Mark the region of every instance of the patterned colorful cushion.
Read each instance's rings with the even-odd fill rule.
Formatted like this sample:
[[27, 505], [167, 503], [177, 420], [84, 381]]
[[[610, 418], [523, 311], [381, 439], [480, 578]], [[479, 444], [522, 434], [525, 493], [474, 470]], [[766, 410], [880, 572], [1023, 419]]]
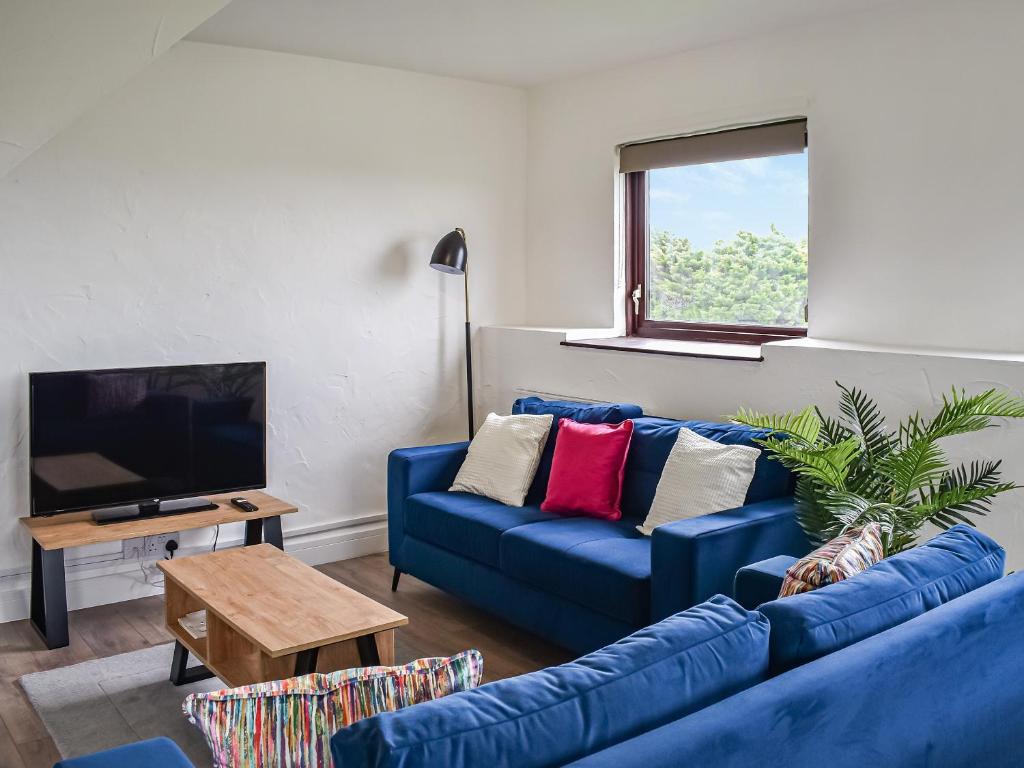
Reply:
[[884, 555], [879, 523], [870, 523], [859, 529], [853, 529], [829, 542], [798, 561], [788, 568], [779, 594], [780, 598], [810, 591], [849, 578], [883, 559]]
[[329, 740], [336, 731], [361, 719], [477, 687], [482, 681], [483, 657], [477, 650], [469, 650], [453, 656], [419, 659], [405, 666], [359, 668], [326, 674], [316, 674], [208, 693], [189, 695], [183, 703], [183, 711], [190, 722], [202, 731], [210, 747], [215, 768], [328, 768], [332, 765]]

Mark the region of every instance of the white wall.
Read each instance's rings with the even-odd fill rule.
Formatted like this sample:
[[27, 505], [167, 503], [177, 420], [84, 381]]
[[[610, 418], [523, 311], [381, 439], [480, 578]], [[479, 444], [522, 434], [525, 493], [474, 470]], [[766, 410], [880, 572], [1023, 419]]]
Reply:
[[[311, 58], [183, 42], [0, 181], [0, 549], [0, 574], [26, 571], [30, 542], [15, 520], [28, 511], [27, 428], [27, 371], [245, 360], [269, 361], [269, 490], [302, 507], [285, 521], [285, 537], [335, 528], [385, 511], [385, 454], [395, 446], [460, 438], [463, 432], [462, 280], [428, 269], [429, 254], [438, 237], [456, 225], [467, 229], [473, 261], [472, 285], [476, 318], [481, 323], [505, 322], [522, 314], [526, 96], [519, 90]], [[91, 600], [72, 589], [73, 605]], [[191, 540], [209, 541], [209, 530]]]
[[1024, 233], [1024, 143], [1020, 139], [1024, 102], [1019, 96], [1024, 57], [1018, 34], [1024, 26], [1024, 4], [1017, 0], [932, 0], [895, 3], [872, 11], [553, 84], [530, 92], [530, 171], [528, 194], [529, 323], [591, 327], [612, 326], [616, 275], [614, 214], [615, 147], [623, 142], [796, 114], [808, 115], [810, 180], [810, 329], [812, 336], [893, 344], [1013, 351], [1024, 348], [1024, 313], [1019, 310], [1024, 261], [1017, 252]]

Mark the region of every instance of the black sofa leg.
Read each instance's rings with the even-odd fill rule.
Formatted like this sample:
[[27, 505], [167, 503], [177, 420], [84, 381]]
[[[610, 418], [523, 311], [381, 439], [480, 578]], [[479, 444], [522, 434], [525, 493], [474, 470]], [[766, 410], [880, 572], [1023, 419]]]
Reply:
[[391, 588], [392, 592], [396, 592], [398, 587], [400, 578], [402, 573], [397, 567], [394, 570]]

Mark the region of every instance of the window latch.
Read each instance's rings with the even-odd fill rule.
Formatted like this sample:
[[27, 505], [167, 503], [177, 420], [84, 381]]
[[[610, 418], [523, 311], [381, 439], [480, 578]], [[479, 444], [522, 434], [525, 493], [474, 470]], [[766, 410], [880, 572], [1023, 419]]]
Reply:
[[642, 295], [642, 284], [638, 283], [632, 292], [631, 295], [634, 307], [634, 315], [639, 317], [640, 309], [640, 302]]

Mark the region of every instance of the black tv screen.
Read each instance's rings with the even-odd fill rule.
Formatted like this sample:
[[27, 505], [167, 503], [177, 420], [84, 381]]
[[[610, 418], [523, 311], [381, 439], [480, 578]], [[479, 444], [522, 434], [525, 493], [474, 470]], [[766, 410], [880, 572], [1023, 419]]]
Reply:
[[30, 410], [31, 514], [42, 515], [261, 488], [266, 486], [266, 366], [263, 362], [30, 374]]

